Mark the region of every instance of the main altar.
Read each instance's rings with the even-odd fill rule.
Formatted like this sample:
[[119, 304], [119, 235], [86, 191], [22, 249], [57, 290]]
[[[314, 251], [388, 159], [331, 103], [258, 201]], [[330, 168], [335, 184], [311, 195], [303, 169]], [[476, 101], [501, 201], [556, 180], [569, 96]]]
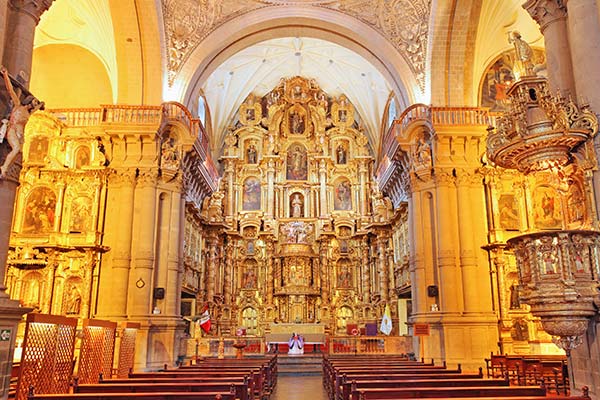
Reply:
[[348, 325], [356, 326], [378, 321], [387, 303], [395, 303], [392, 237], [393, 212], [391, 202], [383, 197], [373, 181], [373, 150], [358, 113], [344, 95], [332, 96], [322, 90], [315, 81], [301, 77], [285, 79], [264, 96], [250, 95], [239, 108], [236, 123], [226, 135], [220, 158], [223, 174], [219, 190], [204, 202], [200, 221], [187, 219], [186, 235], [205, 237], [204, 272], [198, 304], [208, 303], [212, 318], [218, 321], [208, 335], [226, 335], [243, 326], [247, 335], [258, 336], [274, 333], [289, 336], [291, 327], [303, 334], [346, 334]]

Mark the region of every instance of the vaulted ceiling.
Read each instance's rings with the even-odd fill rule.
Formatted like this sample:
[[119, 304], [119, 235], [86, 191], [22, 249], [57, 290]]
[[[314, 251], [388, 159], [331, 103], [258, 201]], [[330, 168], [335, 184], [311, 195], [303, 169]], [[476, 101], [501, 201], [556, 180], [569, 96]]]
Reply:
[[217, 143], [221, 143], [227, 127], [234, 120], [236, 111], [250, 92], [262, 97], [274, 88], [282, 77], [304, 76], [315, 80], [324, 91], [332, 96], [346, 95], [357, 108], [372, 144], [377, 148], [379, 128], [384, 110], [392, 88], [379, 71], [370, 63], [355, 52], [333, 43], [319, 39], [286, 37], [265, 41], [244, 49], [228, 59], [215, 70], [204, 83], [202, 89], [212, 112], [212, 127]]

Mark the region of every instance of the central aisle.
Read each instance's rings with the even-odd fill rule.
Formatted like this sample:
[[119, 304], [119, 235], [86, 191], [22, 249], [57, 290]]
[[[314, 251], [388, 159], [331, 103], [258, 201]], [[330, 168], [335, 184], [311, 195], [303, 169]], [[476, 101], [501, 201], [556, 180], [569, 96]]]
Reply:
[[327, 395], [323, 387], [321, 375], [308, 375], [282, 376], [280, 375], [277, 380], [277, 385], [270, 399], [271, 400], [328, 400]]

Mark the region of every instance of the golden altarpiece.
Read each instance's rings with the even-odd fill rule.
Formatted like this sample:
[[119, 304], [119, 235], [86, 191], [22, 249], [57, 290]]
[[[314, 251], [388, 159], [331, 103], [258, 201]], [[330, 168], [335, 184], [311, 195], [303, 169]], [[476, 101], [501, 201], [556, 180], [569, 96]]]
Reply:
[[184, 236], [185, 217], [192, 221], [201, 210], [202, 200], [216, 189], [217, 173], [208, 154], [208, 140], [202, 125], [180, 103], [165, 103], [158, 106], [132, 106], [110, 105], [92, 109], [68, 109], [34, 113], [27, 125], [20, 182], [16, 200], [6, 282], [10, 296], [36, 312], [74, 317], [138, 322], [142, 324], [136, 347], [136, 368], [158, 367], [174, 361], [180, 354], [180, 340], [184, 335], [185, 324], [181, 319], [182, 299], [195, 299], [200, 289], [200, 237]]
[[295, 77], [281, 80], [278, 86], [263, 97], [250, 95], [239, 108], [237, 125], [231, 128], [226, 136], [221, 159], [223, 174], [219, 190], [206, 200], [202, 212], [206, 244], [203, 286], [206, 300], [210, 303], [218, 325], [214, 333], [231, 333], [233, 327], [244, 326], [250, 335], [265, 335], [278, 325], [303, 324], [305, 331], [318, 324], [331, 334], [346, 334], [348, 324], [362, 324], [380, 319], [384, 303], [395, 302], [390, 221], [392, 217], [391, 201], [383, 198], [372, 178], [374, 161], [368, 139], [360, 126], [360, 118], [346, 96], [332, 98], [322, 91], [314, 80]]
[[37, 113], [28, 123], [26, 132], [27, 138], [24, 149], [24, 162], [16, 207], [6, 283], [12, 298], [20, 299], [22, 306], [33, 308], [35, 312], [49, 313], [79, 317], [89, 317], [91, 313], [90, 306], [95, 300], [96, 291], [92, 289], [98, 278], [97, 268], [101, 256], [107, 249], [102, 243], [103, 219], [106, 197], [107, 162], [101, 140], [93, 136], [77, 134], [66, 130], [66, 125], [47, 113]]

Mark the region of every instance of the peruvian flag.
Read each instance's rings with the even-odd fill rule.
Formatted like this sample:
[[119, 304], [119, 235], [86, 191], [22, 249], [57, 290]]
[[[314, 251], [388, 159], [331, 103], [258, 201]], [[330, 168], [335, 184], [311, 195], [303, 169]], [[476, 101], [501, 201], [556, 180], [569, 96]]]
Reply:
[[199, 321], [200, 326], [204, 332], [208, 333], [209, 332], [211, 327], [211, 323], [209, 311], [208, 304], [205, 304], [202, 310]]

